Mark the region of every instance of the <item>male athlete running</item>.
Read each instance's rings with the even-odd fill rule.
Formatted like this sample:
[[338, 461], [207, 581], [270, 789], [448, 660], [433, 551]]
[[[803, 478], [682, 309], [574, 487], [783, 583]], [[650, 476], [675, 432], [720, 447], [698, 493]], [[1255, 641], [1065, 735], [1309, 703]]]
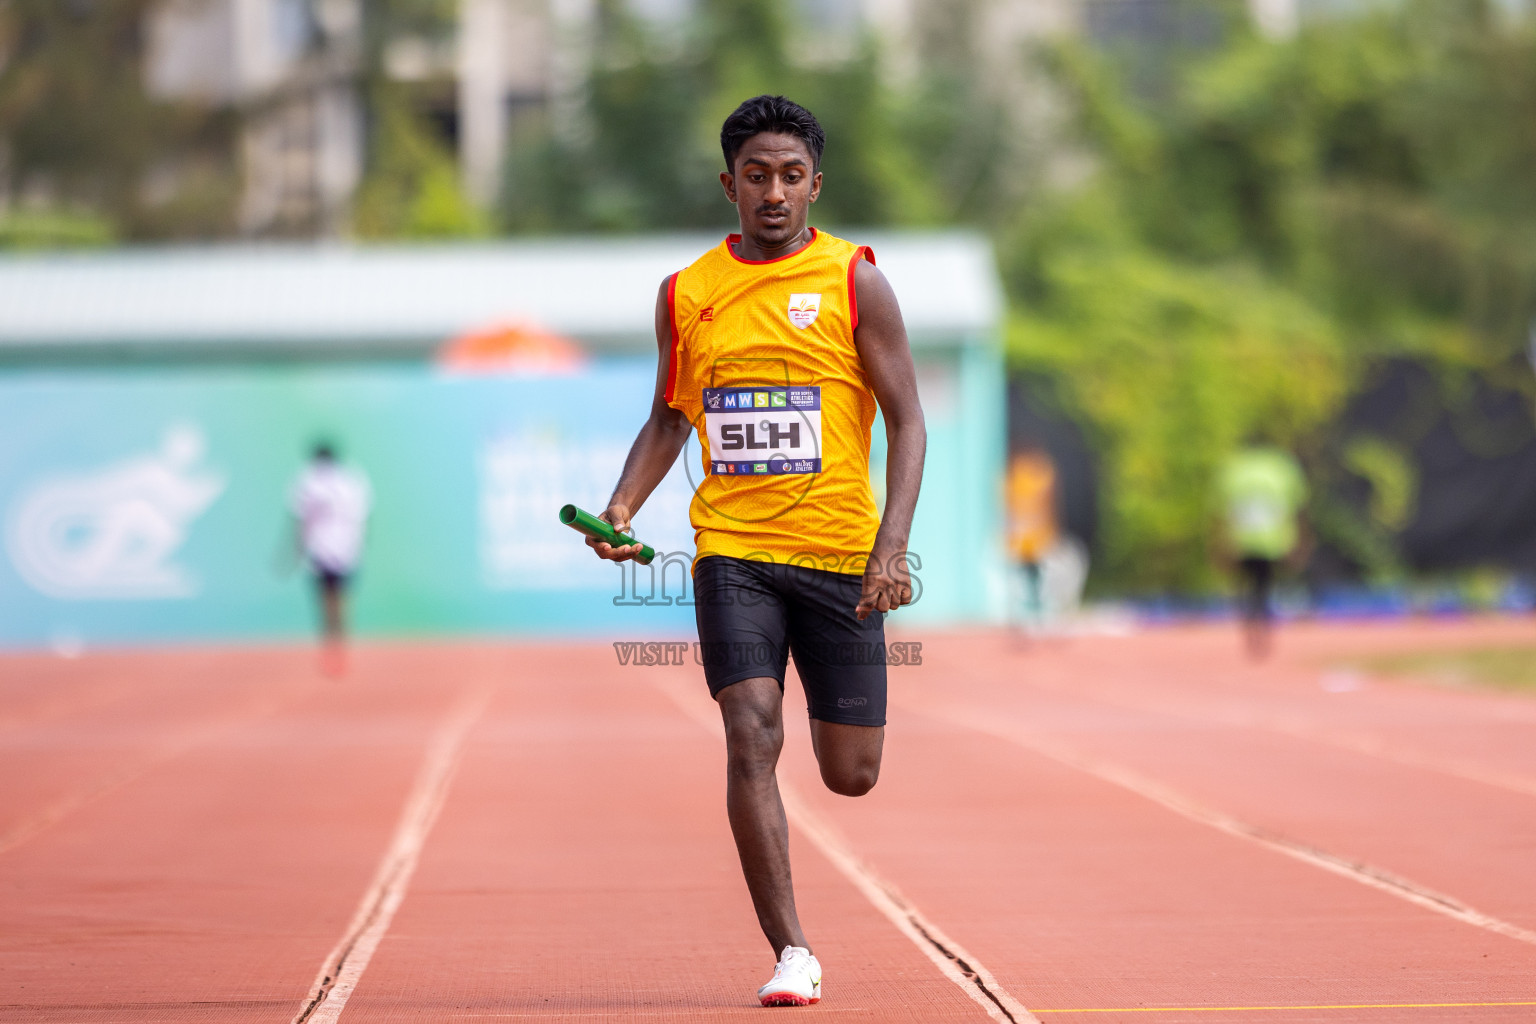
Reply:
[[[702, 478], [690, 508], [697, 549], [694, 571], [696, 612], [706, 679], [723, 715], [727, 737], [727, 812], [759, 923], [779, 960], [772, 979], [757, 994], [764, 1005], [803, 1005], [820, 1000], [821, 970], [799, 925], [792, 891], [786, 820], [774, 773], [783, 741], [783, 680], [791, 652], [806, 692], [814, 751], [826, 786], [840, 795], [861, 796], [875, 786], [881, 761], [886, 702], [883, 615], [913, 598], [905, 553], [922, 474], [926, 437], [910, 350], [895, 296], [869, 250], [807, 227], [808, 209], [820, 193], [824, 132], [810, 112], [782, 97], [760, 96], [743, 103], [724, 123], [721, 139], [727, 170], [720, 176], [726, 195], [737, 207], [741, 230], [661, 284], [655, 318], [660, 360], [651, 413], [639, 433], [603, 518], [622, 531], [667, 472], [695, 428], [703, 448]], [[888, 438], [887, 498], [883, 519], [878, 516], [869, 481], [870, 432], [878, 401]], [[641, 549], [588, 541], [602, 558], [625, 560]]]

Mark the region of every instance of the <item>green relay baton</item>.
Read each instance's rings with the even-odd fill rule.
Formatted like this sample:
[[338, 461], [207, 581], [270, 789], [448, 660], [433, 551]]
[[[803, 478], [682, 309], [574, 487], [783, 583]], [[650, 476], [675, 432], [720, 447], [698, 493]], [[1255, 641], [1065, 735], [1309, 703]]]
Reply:
[[[625, 546], [640, 543], [635, 539], [619, 533], [607, 522], [579, 508], [573, 504], [566, 504], [559, 511], [560, 522], [587, 536], [614, 546]], [[633, 560], [642, 565], [650, 565], [655, 556], [654, 548], [641, 544], [641, 551]]]

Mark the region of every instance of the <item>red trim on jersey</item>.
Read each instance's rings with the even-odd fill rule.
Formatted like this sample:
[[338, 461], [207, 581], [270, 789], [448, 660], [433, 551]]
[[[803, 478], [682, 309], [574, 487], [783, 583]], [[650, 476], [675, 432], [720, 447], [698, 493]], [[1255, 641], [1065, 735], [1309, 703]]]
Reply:
[[734, 247], [743, 239], [739, 233], [727, 235], [726, 248], [731, 257], [738, 262], [749, 265], [766, 265], [775, 263], [795, 257], [808, 250], [816, 241], [819, 236], [816, 228], [810, 228], [813, 237], [802, 248], [783, 256], [761, 261], [744, 259], [737, 254]]
[[665, 393], [665, 400], [670, 405], [674, 400], [678, 369], [678, 351], [680, 340], [680, 333], [677, 327], [676, 316], [676, 295], [677, 281], [680, 271], [669, 277], [667, 289], [667, 299], [670, 339], [669, 363]]
[[847, 280], [848, 300], [852, 330], [857, 328], [859, 320], [857, 296], [854, 278], [856, 268], [860, 261], [866, 259], [872, 266], [877, 264], [871, 248], [867, 246], [860, 246], [848, 263]]

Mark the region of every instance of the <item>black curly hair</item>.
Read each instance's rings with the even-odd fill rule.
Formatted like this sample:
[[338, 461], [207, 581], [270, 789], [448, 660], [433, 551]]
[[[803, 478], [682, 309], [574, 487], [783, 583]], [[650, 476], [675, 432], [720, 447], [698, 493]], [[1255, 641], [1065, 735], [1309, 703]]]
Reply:
[[728, 171], [734, 174], [734, 161], [748, 139], [761, 133], [780, 133], [797, 137], [805, 143], [813, 158], [813, 170], [818, 170], [825, 144], [825, 133], [812, 112], [782, 96], [773, 96], [764, 94], [744, 101], [724, 122], [721, 132], [721, 145]]

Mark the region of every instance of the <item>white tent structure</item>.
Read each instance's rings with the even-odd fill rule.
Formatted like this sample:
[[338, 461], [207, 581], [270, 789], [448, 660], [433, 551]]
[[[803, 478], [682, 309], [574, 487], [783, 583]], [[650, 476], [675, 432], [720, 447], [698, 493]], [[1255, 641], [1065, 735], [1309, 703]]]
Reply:
[[[425, 353], [450, 336], [499, 321], [529, 321], [603, 351], [651, 346], [654, 302], [660, 281], [720, 241], [717, 235], [634, 239], [570, 239], [419, 247], [288, 246], [177, 248], [0, 257], [0, 360], [68, 360], [94, 357], [336, 358]], [[909, 332], [917, 346], [962, 344], [992, 335], [1001, 317], [1002, 303], [989, 245], [970, 234], [892, 235], [859, 233], [857, 240], [870, 245], [900, 299]]]

